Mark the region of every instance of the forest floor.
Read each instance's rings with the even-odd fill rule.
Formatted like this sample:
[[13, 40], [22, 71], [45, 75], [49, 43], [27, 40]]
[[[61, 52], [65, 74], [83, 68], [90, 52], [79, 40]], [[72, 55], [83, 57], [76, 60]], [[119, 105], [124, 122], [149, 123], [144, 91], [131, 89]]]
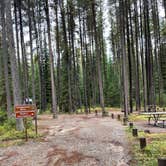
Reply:
[[131, 148], [129, 143], [125, 132], [125, 128], [120, 122], [115, 119], [111, 119], [111, 117], [106, 117], [102, 118], [101, 115], [96, 116], [93, 114], [88, 115], [59, 115], [58, 119], [52, 119], [52, 115], [41, 115], [38, 117], [39, 131], [41, 133], [45, 136], [36, 141], [31, 139], [27, 142], [21, 145], [16, 145], [3, 148], [0, 148], [0, 166], [126, 166], [130, 164], [132, 158], [131, 152]]

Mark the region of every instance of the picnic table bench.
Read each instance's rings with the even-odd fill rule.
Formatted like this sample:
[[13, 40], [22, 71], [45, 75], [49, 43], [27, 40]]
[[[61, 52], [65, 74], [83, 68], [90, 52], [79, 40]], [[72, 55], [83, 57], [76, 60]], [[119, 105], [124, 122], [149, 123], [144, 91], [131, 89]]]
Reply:
[[154, 126], [157, 126], [158, 122], [162, 122], [163, 126], [164, 129], [166, 118], [166, 112], [146, 112], [144, 113], [140, 113], [143, 115], [147, 115], [148, 117], [148, 124], [150, 124], [150, 122], [151, 118], [154, 122]]

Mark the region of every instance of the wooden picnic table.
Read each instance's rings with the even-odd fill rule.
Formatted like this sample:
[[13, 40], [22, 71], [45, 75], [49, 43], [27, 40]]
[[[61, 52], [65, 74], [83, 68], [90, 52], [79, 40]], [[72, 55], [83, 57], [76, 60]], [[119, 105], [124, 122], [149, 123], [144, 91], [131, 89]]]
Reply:
[[153, 119], [154, 121], [154, 126], [157, 126], [158, 121], [163, 121], [163, 126], [164, 128], [164, 123], [166, 120], [166, 112], [145, 112], [140, 114], [145, 115], [149, 116], [148, 117], [148, 121], [150, 125], [150, 119]]

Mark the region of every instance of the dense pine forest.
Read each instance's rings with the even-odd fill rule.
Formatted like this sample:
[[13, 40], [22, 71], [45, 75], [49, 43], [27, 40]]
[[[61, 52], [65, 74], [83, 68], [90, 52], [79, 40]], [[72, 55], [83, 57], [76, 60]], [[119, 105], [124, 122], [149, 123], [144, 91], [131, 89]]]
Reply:
[[[0, 0], [0, 111], [2, 121], [4, 116], [11, 117], [13, 112], [13, 106], [19, 104], [23, 104], [26, 98], [32, 99], [33, 103], [37, 105], [41, 113], [50, 109], [55, 118], [58, 112], [65, 112], [72, 113], [80, 111], [90, 113], [91, 109], [100, 106], [104, 116], [106, 113], [105, 107], [121, 107], [126, 116], [134, 111], [148, 111], [148, 105], [166, 107], [166, 0], [64, 0]], [[21, 128], [22, 121], [19, 118], [18, 123]]]
[[166, 0], [0, 0], [0, 166], [101, 166], [166, 166], [166, 161]]

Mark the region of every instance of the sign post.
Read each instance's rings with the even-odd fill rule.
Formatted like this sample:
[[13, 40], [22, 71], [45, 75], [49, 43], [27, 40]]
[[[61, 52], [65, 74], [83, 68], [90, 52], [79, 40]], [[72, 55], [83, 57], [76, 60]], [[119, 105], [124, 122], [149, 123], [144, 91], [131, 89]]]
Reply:
[[25, 127], [25, 135], [26, 141], [28, 141], [28, 137], [27, 126], [27, 119], [25, 117], [24, 121]]
[[27, 125], [27, 117], [30, 117], [35, 118], [35, 126], [36, 136], [37, 134], [37, 109], [35, 105], [25, 104], [23, 105], [16, 105], [14, 109], [16, 118], [24, 118], [25, 129], [25, 133], [26, 141], [28, 141]]
[[36, 137], [38, 132], [37, 129], [37, 113], [36, 111], [35, 120], [35, 125]]

